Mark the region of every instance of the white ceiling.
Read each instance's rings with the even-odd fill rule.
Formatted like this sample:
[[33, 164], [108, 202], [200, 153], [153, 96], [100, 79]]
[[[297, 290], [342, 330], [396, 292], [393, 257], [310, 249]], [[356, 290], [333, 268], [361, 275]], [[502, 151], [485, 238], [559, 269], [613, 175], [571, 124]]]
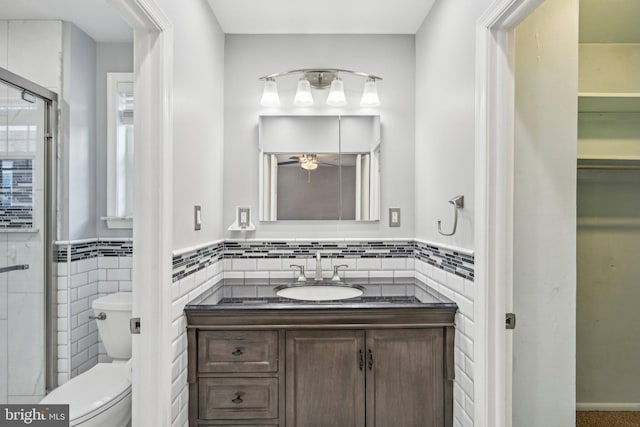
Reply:
[[62, 20], [72, 22], [97, 42], [130, 42], [134, 39], [132, 30], [111, 6], [104, 0], [0, 0], [0, 19], [6, 20], [13, 19], [42, 20]]
[[640, 0], [580, 0], [580, 43], [640, 43]]
[[[358, 34], [415, 34], [431, 8], [435, 0], [401, 0], [378, 2], [359, 0], [326, 0], [322, 2], [306, 0], [207, 0], [225, 33], [266, 34], [315, 33]], [[98, 42], [131, 42], [133, 38], [132, 30], [105, 0], [0, 0], [0, 19], [58, 19], [72, 22]], [[626, 43], [640, 43], [640, 0], [580, 0], [580, 42], [585, 43], [611, 42]]]
[[207, 0], [225, 33], [236, 34], [290, 34], [294, 33], [315, 34], [415, 34], [432, 6], [435, 0], [401, 0], [387, 1], [355, 0], [220, 0]]

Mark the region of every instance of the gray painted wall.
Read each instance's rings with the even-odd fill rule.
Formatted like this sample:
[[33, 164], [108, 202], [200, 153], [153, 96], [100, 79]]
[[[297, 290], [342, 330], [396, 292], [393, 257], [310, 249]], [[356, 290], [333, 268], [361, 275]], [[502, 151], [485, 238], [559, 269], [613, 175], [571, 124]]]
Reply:
[[[224, 164], [224, 226], [228, 227], [235, 219], [235, 206], [253, 206], [252, 218], [258, 230], [246, 235], [251, 238], [342, 237], [405, 237], [414, 235], [414, 109], [415, 47], [413, 35], [297, 35], [227, 35], [225, 46], [225, 141]], [[351, 221], [291, 221], [271, 223], [258, 221], [258, 117], [262, 114], [380, 114], [382, 134], [381, 195], [381, 218], [387, 218], [388, 207], [402, 207], [402, 228], [389, 228], [386, 221], [362, 223]], [[298, 76], [290, 76], [278, 80], [281, 107], [268, 109], [259, 105], [263, 84], [257, 78], [271, 73], [318, 66], [342, 68], [367, 72], [383, 77], [378, 89], [382, 105], [374, 109], [364, 109], [359, 106], [364, 80], [348, 75], [342, 76], [349, 105], [342, 108], [332, 108], [325, 105], [326, 94], [317, 94], [316, 105], [309, 108], [297, 108], [292, 105]], [[229, 233], [230, 237], [241, 237], [236, 233]]]
[[[224, 48], [225, 36], [206, 1], [195, 1], [181, 2], [173, 0], [158, 0], [159, 6], [170, 20], [174, 31], [173, 68], [173, 130], [174, 134], [173, 167], [173, 248], [179, 249], [216, 240], [224, 236], [222, 219], [224, 108], [225, 89], [224, 60]], [[201, 205], [202, 227], [200, 231], [194, 231], [194, 205]]]
[[[475, 134], [475, 47], [476, 21], [491, 2], [487, 0], [469, 2], [457, 1], [436, 1], [433, 7], [416, 35], [416, 123], [415, 146], [415, 171], [416, 237], [430, 241], [470, 249], [474, 249], [474, 156]], [[465, 195], [464, 208], [459, 213], [458, 230], [454, 236], [446, 237], [437, 232], [437, 221], [441, 219], [444, 228], [453, 221], [452, 207], [447, 201], [458, 195]]]
[[96, 160], [95, 174], [96, 178], [96, 209], [97, 237], [131, 237], [132, 230], [108, 229], [105, 221], [99, 219], [107, 214], [107, 93], [107, 72], [133, 72], [133, 43], [97, 43], [96, 48]]
[[96, 46], [96, 42], [74, 25], [69, 23], [64, 23], [64, 31], [65, 49], [68, 53], [68, 61], [64, 68], [66, 72], [63, 89], [69, 107], [68, 178], [68, 207], [67, 214], [69, 239], [80, 239], [96, 237], [97, 218], [95, 206], [96, 200], [96, 178], [95, 174], [96, 164]]

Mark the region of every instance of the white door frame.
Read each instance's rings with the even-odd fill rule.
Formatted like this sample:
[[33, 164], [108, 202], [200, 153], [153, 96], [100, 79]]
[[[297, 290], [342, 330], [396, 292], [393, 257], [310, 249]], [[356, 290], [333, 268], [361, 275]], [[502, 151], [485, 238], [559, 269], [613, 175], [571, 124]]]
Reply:
[[476, 34], [476, 96], [475, 213], [475, 281], [477, 290], [474, 315], [477, 320], [477, 333], [475, 342], [476, 372], [474, 385], [475, 405], [475, 425], [481, 427], [510, 427], [512, 423], [512, 334], [505, 331], [505, 314], [512, 309], [513, 280], [514, 166], [514, 75], [513, 64], [515, 27], [534, 11], [545, 0], [496, 0], [478, 20]]
[[172, 361], [171, 340], [172, 216], [172, 160], [173, 138], [172, 99], [173, 77], [173, 32], [171, 23], [153, 0], [107, 0], [134, 29], [134, 49], [135, 103], [134, 126], [135, 148], [135, 203], [133, 237], [133, 316], [141, 318], [141, 333], [133, 336], [132, 425], [136, 427], [168, 427], [172, 424], [171, 403], [171, 373]]

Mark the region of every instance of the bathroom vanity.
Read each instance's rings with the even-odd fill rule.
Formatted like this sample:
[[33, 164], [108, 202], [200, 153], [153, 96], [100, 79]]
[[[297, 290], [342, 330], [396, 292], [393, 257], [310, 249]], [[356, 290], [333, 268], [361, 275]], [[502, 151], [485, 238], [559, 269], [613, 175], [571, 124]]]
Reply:
[[[413, 296], [368, 296], [340, 301], [318, 302], [293, 301], [279, 298], [220, 299], [215, 295], [204, 295], [186, 306], [188, 345], [189, 426], [231, 426], [294, 427], [317, 426], [440, 427], [453, 425], [454, 329], [456, 304], [435, 292], [421, 292], [421, 301]], [[430, 288], [416, 282], [423, 289]]]

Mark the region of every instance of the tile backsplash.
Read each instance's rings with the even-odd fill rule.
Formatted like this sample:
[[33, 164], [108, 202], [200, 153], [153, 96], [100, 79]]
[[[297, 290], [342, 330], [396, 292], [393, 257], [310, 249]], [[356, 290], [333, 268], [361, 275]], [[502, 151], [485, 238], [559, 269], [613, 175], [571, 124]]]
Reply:
[[58, 289], [57, 293], [58, 309], [58, 383], [61, 384], [90, 368], [100, 361], [109, 360], [99, 338], [96, 321], [88, 318], [94, 314], [90, 304], [98, 297], [117, 292], [127, 292], [132, 290], [131, 274], [132, 260], [132, 239], [91, 239], [78, 242], [62, 242], [57, 244], [57, 253]]
[[315, 254], [320, 251], [322, 258], [322, 268], [324, 276], [330, 275], [334, 265], [347, 265], [343, 274], [348, 278], [401, 278], [414, 277], [415, 260], [421, 260], [435, 267], [472, 281], [474, 276], [474, 258], [472, 253], [444, 247], [417, 240], [391, 240], [387, 239], [373, 240], [297, 240], [220, 240], [203, 247], [173, 255], [173, 282], [178, 281], [222, 259], [225, 278], [242, 280], [261, 279], [291, 279], [295, 276], [290, 266], [294, 264], [304, 266], [308, 276], [315, 270]]
[[0, 159], [0, 229], [30, 229], [34, 227], [33, 208], [33, 158], [24, 158], [22, 159]]

